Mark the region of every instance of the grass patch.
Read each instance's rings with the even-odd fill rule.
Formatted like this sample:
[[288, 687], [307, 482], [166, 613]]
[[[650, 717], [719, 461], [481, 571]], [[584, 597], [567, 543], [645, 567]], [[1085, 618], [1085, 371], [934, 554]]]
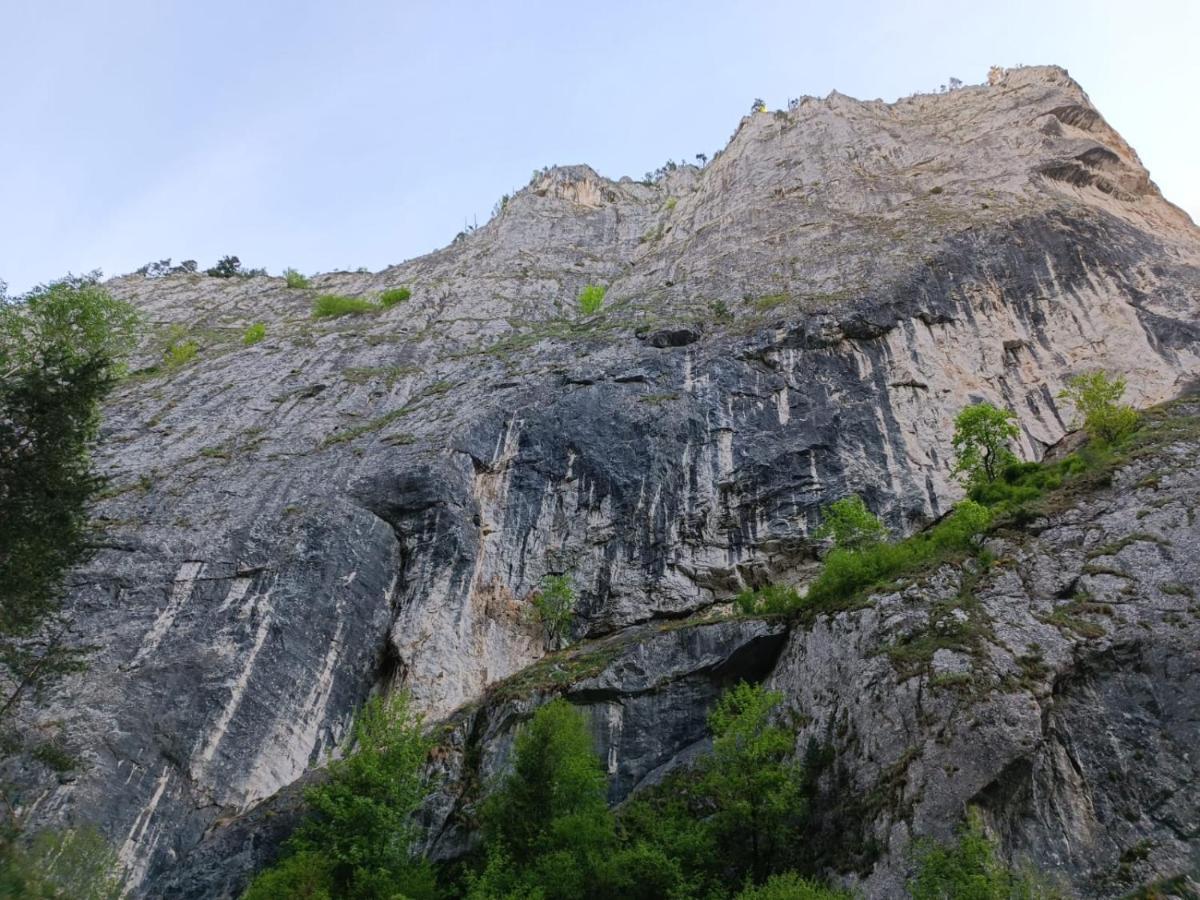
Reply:
[[332, 318], [378, 312], [381, 307], [374, 303], [360, 298], [353, 298], [340, 295], [329, 294], [317, 297], [313, 304], [312, 319]]
[[265, 338], [266, 330], [266, 325], [262, 322], [258, 322], [249, 326], [243, 334], [242, 342], [244, 346], [252, 346], [260, 342]]
[[392, 411], [358, 426], [342, 430], [325, 438], [322, 443], [322, 447], [330, 446], [351, 441], [365, 434], [379, 430], [406, 415], [412, 410], [407, 406]]
[[411, 290], [407, 287], [399, 287], [387, 290], [380, 294], [379, 299], [380, 306], [385, 309], [389, 309], [395, 306], [406, 302], [411, 298], [412, 294]]
[[1087, 555], [1088, 561], [1103, 557], [1116, 555], [1125, 548], [1133, 544], [1141, 542], [1157, 544], [1161, 546], [1168, 546], [1167, 541], [1155, 535], [1143, 532], [1135, 532], [1120, 539], [1090, 551]]
[[752, 300], [751, 305], [757, 310], [761, 312], [765, 312], [773, 310], [787, 303], [791, 300], [791, 295], [785, 292], [763, 296]]

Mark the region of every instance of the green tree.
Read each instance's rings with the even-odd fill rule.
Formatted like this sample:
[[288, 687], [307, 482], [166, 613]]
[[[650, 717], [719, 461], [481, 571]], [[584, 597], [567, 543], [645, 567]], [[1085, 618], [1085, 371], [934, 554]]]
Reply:
[[925, 842], [917, 845], [917, 873], [908, 885], [913, 900], [1053, 900], [1063, 895], [1032, 871], [1015, 871], [998, 859], [995, 844], [984, 829], [981, 815], [977, 809], [971, 808], [954, 844], [947, 845]]
[[1020, 434], [1012, 411], [998, 408], [988, 403], [978, 403], [963, 409], [956, 418], [953, 445], [957, 457], [953, 472], [969, 485], [981, 482], [992, 483], [1004, 466], [1018, 459], [1008, 446]]
[[98, 273], [42, 285], [20, 299], [0, 301], [0, 598], [0, 670], [11, 689], [0, 701], [1, 718], [25, 693], [80, 665], [80, 650], [67, 648], [65, 621], [61, 618], [61, 580], [67, 569], [85, 559], [91, 536], [88, 510], [104, 483], [93, 470], [90, 451], [97, 432], [100, 403], [123, 375], [122, 357], [133, 345], [138, 316], [128, 304], [113, 298], [98, 283]]
[[565, 575], [549, 575], [544, 578], [540, 591], [533, 597], [533, 607], [536, 620], [542, 624], [552, 645], [558, 646], [569, 636], [574, 617], [576, 598], [569, 576]]
[[1131, 406], [1120, 402], [1126, 388], [1126, 380], [1121, 374], [1111, 378], [1105, 371], [1096, 371], [1074, 376], [1058, 397], [1072, 404], [1078, 417], [1082, 417], [1082, 422], [1076, 420], [1075, 427], [1081, 425], [1091, 439], [1106, 445], [1116, 443], [1131, 433], [1137, 427], [1139, 415]]
[[542, 896], [549, 900], [602, 896], [607, 859], [615, 844], [614, 820], [606, 805], [606, 779], [582, 714], [559, 698], [540, 708], [516, 739], [513, 771], [484, 806], [483, 823], [488, 865], [472, 883], [470, 897]]
[[713, 752], [703, 763], [699, 787], [715, 809], [708, 821], [715, 841], [731, 870], [759, 881], [770, 873], [782, 869], [799, 839], [806, 812], [803, 769], [794, 758], [794, 732], [771, 723], [771, 715], [782, 699], [782, 694], [742, 682], [723, 694], [709, 714], [708, 723], [713, 735]]
[[855, 494], [838, 500], [826, 507], [824, 511], [822, 524], [814, 533], [814, 537], [818, 539], [832, 538], [835, 547], [840, 549], [857, 550], [886, 540], [888, 535], [886, 529], [878, 517], [871, 513], [862, 499]]
[[256, 900], [267, 897], [282, 884], [298, 896], [350, 898], [357, 900], [393, 900], [397, 895], [414, 900], [437, 896], [433, 871], [429, 863], [411, 852], [419, 833], [411, 817], [427, 793], [425, 766], [431, 742], [422, 732], [420, 716], [413, 711], [407, 694], [397, 693], [368, 700], [355, 723], [351, 754], [328, 765], [328, 780], [305, 793], [311, 811], [287, 843], [288, 854], [276, 867], [259, 875], [244, 896]]

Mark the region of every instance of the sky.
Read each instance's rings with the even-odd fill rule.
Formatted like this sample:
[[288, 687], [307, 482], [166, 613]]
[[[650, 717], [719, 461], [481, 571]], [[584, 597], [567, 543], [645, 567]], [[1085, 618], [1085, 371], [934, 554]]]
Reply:
[[1164, 194], [1200, 221], [1200, 119], [1197, 115], [1199, 0], [1007, 0], [1003, 2], [709, 2], [503, 3], [265, 0], [75, 0], [0, 0], [0, 275], [13, 294], [69, 272], [125, 273], [157, 258], [196, 259], [205, 268], [227, 253], [272, 273], [384, 267], [446, 245], [467, 222], [484, 223], [499, 196], [525, 184], [534, 168], [585, 162], [607, 177], [640, 176], [667, 161], [721, 149], [756, 97], [779, 109], [792, 97], [841, 93], [888, 100], [937, 87], [953, 75], [968, 83], [984, 82], [989, 65], [1056, 63], [1069, 69], [1110, 123], [1133, 145]]

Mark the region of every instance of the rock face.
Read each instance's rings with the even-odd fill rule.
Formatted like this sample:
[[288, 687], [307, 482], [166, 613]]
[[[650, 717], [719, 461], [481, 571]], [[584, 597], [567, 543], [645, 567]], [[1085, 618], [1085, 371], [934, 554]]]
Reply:
[[841, 808], [825, 824], [863, 828], [860, 845], [877, 844], [879, 863], [864, 869], [868, 896], [897, 896], [903, 885], [905, 855], [914, 834], [948, 839], [968, 804], [978, 805], [1010, 854], [1058, 877], [1082, 897], [1125, 896], [1134, 886], [1164, 875], [1200, 871], [1200, 760], [1194, 750], [1200, 740], [1200, 548], [1197, 408], [1192, 406], [1180, 435], [1155, 455], [1121, 468], [1109, 485], [1020, 532], [1006, 533], [988, 543], [997, 561], [987, 572], [949, 567], [903, 591], [871, 598], [870, 608], [826, 618], [794, 633], [769, 681], [808, 722], [799, 735], [799, 747], [811, 741], [831, 750], [840, 772], [826, 779], [831, 790], [880, 798], [866, 818], [851, 822]]
[[[624, 642], [661, 621], [694, 615], [782, 572], [803, 573], [819, 507], [852, 490], [906, 531], [932, 519], [958, 496], [948, 472], [953, 415], [968, 401], [986, 399], [1012, 407], [1022, 426], [1022, 451], [1036, 458], [1067, 430], [1055, 394], [1072, 374], [1095, 367], [1125, 373], [1136, 404], [1156, 403], [1185, 391], [1200, 370], [1200, 231], [1164, 200], [1135, 156], [1062, 69], [1011, 69], [992, 84], [892, 103], [806, 98], [791, 112], [756, 113], [706, 168], [680, 167], [653, 185], [600, 177], [585, 165], [542, 172], [495, 219], [448, 248], [375, 274], [322, 275], [311, 290], [287, 290], [281, 279], [120, 278], [109, 288], [137, 304], [153, 327], [136, 363], [141, 367], [106, 410], [100, 462], [114, 480], [102, 508], [107, 544], [73, 579], [70, 598], [80, 641], [99, 645], [87, 674], [24, 712], [33, 735], [62, 734], [85, 765], [71, 780], [47, 785], [46, 772], [27, 758], [5, 765], [38, 823], [95, 822], [121, 848], [133, 896], [182, 895], [165, 887], [190, 877], [195, 897], [237, 888], [204, 881], [193, 863], [336, 748], [357, 706], [374, 686], [404, 683], [433, 718], [479, 700], [490, 686], [538, 661], [548, 650], [527, 613], [545, 574], [568, 574], [580, 598], [579, 640], [614, 636], [630, 666], [568, 690], [593, 710], [614, 777], [614, 799], [678, 755], [704, 732], [701, 710], [722, 679], [710, 673], [749, 665], [737, 646], [772, 647], [768, 630], [698, 625], [645, 643], [641, 658]], [[918, 748], [926, 787], [909, 814], [881, 817], [874, 836], [886, 849], [867, 885], [890, 891], [908, 833], [944, 833], [977, 793], [1004, 834], [1007, 848], [1061, 863], [1084, 886], [1133, 833], [1084, 805], [1082, 785], [1127, 757], [1133, 736], [1068, 751], [1089, 720], [1117, 726], [1126, 709], [1153, 718], [1156, 728], [1187, 728], [1186, 684], [1180, 654], [1169, 651], [1188, 632], [1136, 624], [1112, 630], [1111, 649], [1080, 643], [1085, 661], [1047, 688], [1062, 700], [1002, 694], [989, 726], [995, 766], [972, 751], [952, 762], [924, 717], [946, 715], [954, 693], [886, 673], [888, 658], [863, 656], [862, 648], [919, 625], [904, 596], [791, 637], [772, 679], [799, 707], [826, 683], [828, 715], [807, 708], [814, 736], [846, 715], [861, 747], [850, 777], [862, 785]], [[314, 322], [309, 313], [316, 292], [367, 296], [406, 284], [413, 298], [386, 311]], [[510, 734], [515, 713], [477, 706], [462, 740]], [[1194, 845], [1195, 817], [1150, 855], [1156, 872]], [[1146, 797], [1179, 793], [1180, 769], [1146, 767]], [[196, 361], [170, 371], [159, 364], [171, 340], [199, 345]], [[1054, 625], [1038, 638], [1051, 673], [1066, 670]], [[586, 317], [575, 298], [589, 284], [607, 287], [603, 309]], [[979, 662], [944, 654], [932, 662], [952, 682]], [[656, 705], [671, 690], [683, 718], [665, 723]], [[989, 617], [1007, 622], [1000, 596], [979, 595]], [[266, 322], [266, 340], [243, 347], [245, 327]], [[1179, 684], [1175, 706], [1152, 696], [1156, 684]], [[462, 839], [451, 824], [437, 838], [448, 853]]]

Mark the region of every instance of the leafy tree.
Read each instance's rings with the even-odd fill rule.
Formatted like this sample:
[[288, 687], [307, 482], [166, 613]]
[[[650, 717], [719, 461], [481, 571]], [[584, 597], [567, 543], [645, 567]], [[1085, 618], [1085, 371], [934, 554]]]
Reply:
[[1082, 416], [1082, 426], [1092, 440], [1107, 445], [1115, 443], [1132, 433], [1138, 423], [1138, 413], [1131, 406], [1119, 402], [1124, 394], [1126, 387], [1126, 379], [1120, 375], [1112, 377], [1102, 370], [1075, 376], [1069, 381], [1067, 387], [1058, 396], [1072, 404], [1078, 416]]
[[266, 274], [265, 269], [249, 269], [243, 268], [238, 256], [229, 255], [221, 258], [215, 266], [206, 270], [206, 274], [212, 277], [225, 278], [231, 278], [235, 277], [246, 278], [261, 276]]
[[887, 539], [887, 531], [879, 518], [872, 514], [860, 496], [852, 495], [838, 500], [826, 507], [822, 524], [813, 535], [819, 539], [832, 538], [836, 548], [843, 549], [858, 550]]
[[91, 534], [87, 509], [104, 484], [93, 471], [89, 450], [97, 432], [99, 404], [123, 374], [122, 356], [131, 348], [138, 318], [130, 305], [114, 299], [97, 283], [98, 273], [43, 285], [17, 300], [0, 303], [0, 598], [0, 671], [12, 691], [0, 701], [1, 717], [30, 689], [36, 690], [56, 676], [80, 666], [80, 650], [66, 647], [66, 621], [60, 616], [62, 575], [85, 558]]
[[410, 851], [419, 833], [411, 817], [426, 795], [425, 764], [431, 744], [405, 693], [369, 699], [355, 723], [351, 754], [328, 765], [328, 780], [305, 793], [311, 812], [287, 843], [289, 854], [276, 867], [259, 875], [244, 896], [258, 900], [284, 888], [295, 893], [282, 896], [355, 898], [359, 900], [390, 900], [397, 896], [418, 900], [437, 896], [433, 871], [429, 863]]
[[766, 111], [766, 103], [760, 98], [755, 98], [752, 103], [751, 110], [750, 110], [752, 114]]
[[927, 842], [917, 846], [917, 873], [908, 886], [913, 900], [1050, 900], [1061, 897], [1061, 893], [1030, 871], [1014, 871], [998, 859], [995, 844], [985, 831], [979, 810], [971, 808], [954, 844], [942, 845]]
[[713, 736], [713, 752], [703, 763], [700, 788], [715, 808], [709, 821], [715, 843], [728, 865], [740, 874], [745, 872], [757, 881], [782, 867], [799, 838], [806, 811], [803, 770], [794, 759], [794, 733], [770, 722], [772, 712], [782, 700], [782, 694], [765, 690], [762, 686], [741, 682], [724, 694], [707, 717]]
[[551, 642], [556, 646], [569, 636], [571, 625], [573, 621], [576, 597], [568, 575], [546, 575], [538, 593], [533, 599], [535, 617], [544, 627]]
[[998, 408], [988, 403], [978, 403], [963, 409], [956, 418], [953, 444], [956, 455], [956, 463], [953, 471], [968, 485], [980, 482], [993, 482], [1004, 465], [1018, 460], [1008, 444], [1020, 434], [1012, 411]]
[[230, 278], [238, 276], [241, 272], [241, 266], [240, 259], [236, 256], [228, 255], [223, 257], [212, 267], [206, 270], [206, 274], [211, 277]]
[[600, 896], [608, 857], [615, 844], [614, 820], [606, 805], [606, 779], [582, 714], [560, 698], [541, 707], [517, 738], [513, 771], [484, 807], [482, 819], [488, 860], [485, 870], [471, 882], [470, 898], [541, 896], [549, 900]]

